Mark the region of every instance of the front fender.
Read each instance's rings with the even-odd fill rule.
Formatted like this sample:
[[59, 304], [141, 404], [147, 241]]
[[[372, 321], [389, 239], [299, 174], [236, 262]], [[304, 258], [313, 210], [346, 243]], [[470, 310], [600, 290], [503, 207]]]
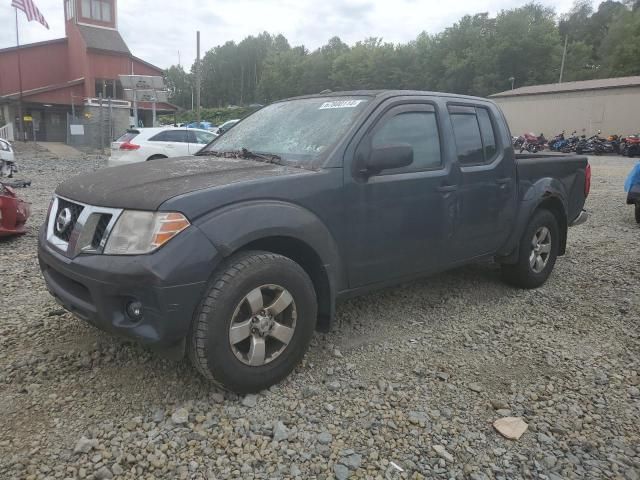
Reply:
[[316, 214], [305, 208], [292, 203], [276, 200], [252, 200], [226, 206], [198, 219], [195, 224], [204, 233], [223, 256], [227, 257], [244, 246], [258, 240], [273, 237], [288, 237], [303, 242], [317, 254], [326, 270], [330, 273], [330, 282], [336, 281], [336, 286], [345, 285], [343, 271], [336, 241], [325, 224]]

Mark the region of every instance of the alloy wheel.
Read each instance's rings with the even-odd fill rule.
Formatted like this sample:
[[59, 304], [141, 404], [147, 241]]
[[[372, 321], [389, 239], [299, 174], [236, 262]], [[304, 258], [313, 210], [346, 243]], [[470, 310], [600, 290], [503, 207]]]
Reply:
[[295, 332], [297, 316], [297, 310], [295, 302], [288, 290], [281, 286], [269, 284], [251, 290], [240, 302], [236, 308], [229, 329], [229, 343], [234, 354], [242, 363], [251, 366], [263, 366], [273, 361], [287, 348]]
[[531, 252], [529, 258], [530, 267], [534, 273], [541, 273], [547, 265], [550, 257], [551, 249], [551, 233], [548, 227], [544, 226], [538, 228], [532, 239], [531, 246]]

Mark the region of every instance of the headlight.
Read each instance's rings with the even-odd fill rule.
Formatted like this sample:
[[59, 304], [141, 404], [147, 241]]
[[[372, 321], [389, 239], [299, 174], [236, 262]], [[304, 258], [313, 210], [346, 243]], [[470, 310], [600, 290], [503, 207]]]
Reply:
[[109, 255], [129, 255], [149, 253], [161, 247], [185, 229], [190, 226], [190, 222], [180, 213], [152, 212], [125, 210], [120, 216], [108, 238], [104, 253]]
[[8, 143], [1, 141], [0, 142], [0, 150], [7, 151], [11, 151], [10, 146]]

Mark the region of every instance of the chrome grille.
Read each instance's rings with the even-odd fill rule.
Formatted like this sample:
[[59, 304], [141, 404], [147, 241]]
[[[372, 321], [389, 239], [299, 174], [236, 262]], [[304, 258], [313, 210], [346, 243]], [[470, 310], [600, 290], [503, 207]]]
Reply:
[[100, 219], [97, 224], [95, 230], [91, 244], [92, 248], [96, 249], [100, 248], [103, 240], [106, 241], [105, 234], [111, 221], [113, 216], [109, 214], [100, 214]]
[[[55, 236], [67, 242], [68, 242], [79, 218], [84, 208], [83, 206], [63, 199], [59, 199], [57, 211], [54, 213], [56, 221], [54, 232]], [[58, 219], [63, 212], [68, 211], [70, 216], [69, 224], [62, 228], [58, 224]]]
[[53, 201], [47, 221], [47, 240], [50, 246], [61, 252], [65, 256], [72, 258], [82, 253], [102, 253], [109, 235], [123, 209], [117, 209], [102, 207], [98, 207], [56, 196]]

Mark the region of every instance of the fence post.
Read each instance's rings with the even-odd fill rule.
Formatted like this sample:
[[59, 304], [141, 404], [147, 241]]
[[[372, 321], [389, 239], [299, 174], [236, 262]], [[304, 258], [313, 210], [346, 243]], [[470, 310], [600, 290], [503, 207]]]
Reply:
[[104, 127], [103, 104], [103, 97], [101, 92], [99, 95], [99, 123], [100, 145], [100, 153], [104, 155]]
[[110, 97], [108, 98], [109, 120], [109, 145], [114, 139], [114, 131], [113, 112], [113, 107], [112, 98]]

